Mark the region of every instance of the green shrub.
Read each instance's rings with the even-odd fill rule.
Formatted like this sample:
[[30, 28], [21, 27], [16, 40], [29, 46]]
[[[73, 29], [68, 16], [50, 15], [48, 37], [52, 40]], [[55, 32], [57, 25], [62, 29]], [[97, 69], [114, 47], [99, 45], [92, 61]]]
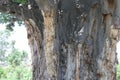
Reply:
[[0, 76], [2, 73], [2, 77], [1, 75], [0, 80], [31, 80], [32, 76], [31, 68], [30, 67], [26, 67], [22, 65], [14, 67], [12, 66], [8, 66], [10, 67], [3, 69], [4, 68], [0, 68]]
[[117, 67], [117, 80], [120, 80], [120, 64], [118, 64]]
[[0, 78], [5, 77], [6, 77], [5, 74], [4, 70], [1, 66], [0, 69]]

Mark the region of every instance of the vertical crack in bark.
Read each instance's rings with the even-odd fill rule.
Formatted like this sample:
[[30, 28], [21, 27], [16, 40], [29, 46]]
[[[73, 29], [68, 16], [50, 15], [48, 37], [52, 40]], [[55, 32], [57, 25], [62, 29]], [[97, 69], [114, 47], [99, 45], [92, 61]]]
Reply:
[[76, 76], [75, 80], [80, 80], [80, 51], [82, 48], [82, 44], [78, 44], [76, 51], [76, 71], [75, 76]]
[[75, 53], [75, 46], [72, 44], [67, 44], [68, 49], [67, 50], [67, 61], [66, 68], [67, 66], [66, 71], [64, 78], [66, 80], [74, 80], [75, 78], [75, 63], [76, 59], [74, 58], [76, 58]]

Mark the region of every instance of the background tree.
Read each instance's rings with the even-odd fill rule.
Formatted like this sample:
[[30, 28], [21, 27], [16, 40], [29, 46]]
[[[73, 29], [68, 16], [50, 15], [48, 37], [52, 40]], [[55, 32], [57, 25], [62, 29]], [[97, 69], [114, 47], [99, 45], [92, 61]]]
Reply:
[[32, 65], [28, 64], [28, 56], [26, 51], [20, 51], [14, 47], [15, 43], [15, 41], [10, 41], [9, 38], [12, 32], [11, 32], [8, 30], [4, 30], [0, 31], [0, 80], [30, 80], [32, 76], [31, 75], [32, 71], [31, 73], [31, 66]]
[[11, 46], [9, 42], [8, 43], [8, 39], [10, 35], [10, 31], [8, 30], [4, 30], [6, 31], [0, 31], [0, 56], [1, 54], [0, 58], [0, 62], [4, 62], [5, 60], [6, 55], [7, 57], [7, 53], [9, 50], [6, 50], [9, 48], [10, 49]]
[[26, 52], [25, 51], [21, 52], [17, 49], [16, 49], [12, 50], [12, 51], [7, 57], [7, 59], [10, 64], [10, 65], [17, 66], [21, 65], [24, 60], [24, 64], [25, 63], [28, 61], [24, 59], [29, 59], [26, 57], [28, 57]]
[[116, 44], [118, 40], [120, 24], [120, 18], [119, 20], [120, 14], [120, 0], [23, 0], [24, 1], [19, 0], [1, 0], [0, 3], [0, 11], [10, 13], [23, 20], [27, 26], [27, 35], [31, 49], [32, 53], [33, 75], [33, 80], [88, 80], [116, 80], [116, 61], [117, 63], [116, 56]]

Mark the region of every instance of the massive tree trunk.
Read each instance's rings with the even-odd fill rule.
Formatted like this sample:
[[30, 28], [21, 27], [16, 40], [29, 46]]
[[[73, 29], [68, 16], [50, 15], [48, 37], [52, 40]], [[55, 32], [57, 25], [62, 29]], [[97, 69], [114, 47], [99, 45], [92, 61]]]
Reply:
[[33, 78], [32, 80], [116, 80], [116, 65], [117, 61], [116, 52], [116, 44], [119, 38], [120, 18], [120, 0], [36, 0], [36, 2], [33, 0], [28, 0], [29, 2], [29, 6], [31, 6], [31, 8], [27, 9], [26, 6], [22, 6], [21, 11], [22, 18], [23, 18], [27, 26], [28, 38], [32, 53]]

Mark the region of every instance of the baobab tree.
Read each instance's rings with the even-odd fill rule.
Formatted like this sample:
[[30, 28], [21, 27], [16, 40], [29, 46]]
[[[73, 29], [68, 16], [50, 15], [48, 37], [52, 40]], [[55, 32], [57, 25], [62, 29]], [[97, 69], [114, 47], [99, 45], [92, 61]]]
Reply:
[[120, 0], [0, 0], [0, 11], [3, 12], [11, 14], [21, 19], [25, 22], [27, 31], [27, 36], [32, 53], [32, 58], [33, 76], [32, 80], [116, 80], [116, 65], [117, 63], [116, 44], [119, 39], [120, 17]]

